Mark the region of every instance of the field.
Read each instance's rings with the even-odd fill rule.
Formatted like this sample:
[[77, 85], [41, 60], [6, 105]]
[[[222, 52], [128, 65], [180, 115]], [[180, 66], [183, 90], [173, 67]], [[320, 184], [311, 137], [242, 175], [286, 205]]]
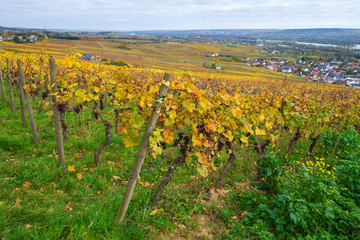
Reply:
[[[248, 66], [243, 63], [236, 62], [229, 60], [225, 62], [219, 61], [214, 57], [207, 57], [203, 55], [212, 52], [217, 52], [224, 56], [229, 55], [255, 57], [263, 57], [267, 56], [254, 51], [261, 49], [257, 47], [241, 45], [234, 45], [234, 47], [230, 47], [223, 44], [196, 44], [148, 43], [129, 41], [118, 41], [120, 40], [107, 41], [102, 39], [84, 40], [74, 41], [70, 40], [48, 39], [43, 42], [39, 42], [32, 44], [19, 44], [8, 42], [0, 42], [0, 50], [11, 51], [18, 53], [42, 53], [51, 55], [55, 57], [63, 57], [67, 55], [81, 54], [92, 54], [108, 61], [123, 61], [136, 67], [146, 67], [164, 70], [175, 70], [197, 72], [206, 72], [213, 73], [217, 72], [248, 76], [252, 76], [256, 73], [261, 73], [265, 75], [272, 75], [278, 77], [285, 77], [285, 74], [260, 69]], [[203, 67], [205, 65], [210, 65], [214, 63], [221, 66], [223, 70], [216, 70]], [[126, 43], [127, 49], [119, 48]]]
[[[0, 239], [360, 239], [360, 182], [358, 178], [360, 171], [360, 134], [360, 94], [356, 89], [310, 82], [283, 74], [246, 66], [241, 63], [220, 61], [201, 55], [207, 52], [257, 56], [256, 47], [249, 46], [204, 44], [126, 43], [127, 49], [120, 43], [98, 39], [75, 41], [49, 39], [44, 43], [21, 45], [1, 42], [0, 64], [5, 88], [0, 107]], [[147, 124], [156, 114], [160, 115], [148, 143], [149, 148], [139, 175], [135, 177], [136, 186], [123, 222], [119, 223], [115, 220], [131, 177], [142, 139], [146, 139]], [[90, 53], [110, 61], [124, 61], [132, 66], [121, 67], [79, 60], [82, 53]], [[60, 115], [63, 132], [65, 159], [61, 162], [60, 150], [53, 119]], [[54, 74], [49, 67], [52, 57], [56, 57], [57, 83], [52, 82]], [[218, 70], [201, 67], [205, 61], [221, 65], [226, 70]], [[25, 95], [26, 116], [21, 113], [20, 93]], [[160, 89], [168, 88], [167, 96], [158, 96]], [[14, 112], [11, 108], [10, 93], [14, 94]], [[27, 83], [17, 88], [23, 76]], [[172, 80], [164, 78], [164, 72], [170, 73]], [[33, 118], [36, 130], [28, 125]]]

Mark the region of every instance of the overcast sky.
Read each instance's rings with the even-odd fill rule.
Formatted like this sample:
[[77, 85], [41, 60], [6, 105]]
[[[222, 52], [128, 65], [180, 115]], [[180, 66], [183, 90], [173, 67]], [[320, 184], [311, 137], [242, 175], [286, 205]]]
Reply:
[[359, 0], [329, 0], [325, 1], [311, 0], [228, 0], [221, 1], [209, 0], [132, 0], [6, 0], [0, 0], [0, 26], [55, 29], [132, 30], [178, 30], [201, 29], [279, 29], [302, 28], [360, 28]]

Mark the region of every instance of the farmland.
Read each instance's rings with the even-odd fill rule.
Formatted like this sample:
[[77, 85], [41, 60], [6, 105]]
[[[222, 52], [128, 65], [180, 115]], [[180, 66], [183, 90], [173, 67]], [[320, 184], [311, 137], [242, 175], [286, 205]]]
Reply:
[[[224, 56], [229, 55], [243, 55], [251, 57], [263, 57], [264, 55], [254, 51], [260, 48], [253, 46], [237, 45], [234, 47], [229, 47], [223, 44], [200, 44], [180, 43], [176, 44], [170, 43], [152, 43], [128, 41], [118, 41], [120, 40], [107, 41], [102, 39], [82, 40], [77, 41], [54, 39], [48, 39], [43, 42], [39, 42], [32, 44], [18, 44], [10, 42], [0, 42], [0, 49], [7, 51], [12, 51], [18, 53], [33, 53], [38, 54], [40, 53], [49, 54], [55, 57], [63, 57], [67, 55], [81, 54], [93, 54], [97, 57], [104, 59], [108, 62], [121, 60], [136, 67], [146, 67], [164, 70], [174, 70], [198, 72], [221, 72], [249, 76], [259, 72], [282, 77], [286, 75], [279, 73], [271, 73], [270, 71], [256, 70], [242, 63], [230, 61], [219, 62], [213, 57], [208, 57], [204, 56], [206, 53], [217, 52]], [[204, 64], [209, 65], [216, 63], [225, 71], [217, 71], [203, 67]], [[119, 47], [124, 43], [129, 49], [123, 49]]]
[[[0, 110], [0, 169], [0, 210], [3, 214], [0, 220], [0, 236], [5, 239], [202, 239], [356, 239], [360, 236], [359, 179], [360, 136], [359, 132], [359, 92], [355, 89], [312, 82], [284, 74], [251, 67], [239, 62], [225, 61], [226, 57], [206, 57], [206, 53], [218, 52], [222, 55], [244, 55], [254, 57], [262, 57], [255, 46], [212, 44], [137, 43], [126, 41], [110, 41], [90, 38], [77, 41], [50, 39], [32, 44], [1, 43], [0, 64], [5, 88]], [[154, 112], [160, 115], [149, 141], [149, 149], [139, 176], [135, 174], [137, 184], [123, 223], [113, 222], [127, 187], [141, 141]], [[63, 113], [62, 129], [68, 139], [63, 146], [66, 162], [59, 161], [59, 145], [55, 136], [53, 115]], [[26, 106], [33, 109], [37, 131], [25, 126], [29, 119], [22, 123], [21, 103], [18, 98], [20, 91], [32, 102]], [[79, 59], [84, 54], [93, 54], [107, 61], [86, 61]], [[55, 84], [49, 80], [55, 78], [48, 64], [56, 58], [57, 79]], [[15, 111], [11, 110], [9, 78], [14, 89]], [[94, 157], [107, 138], [109, 139], [97, 162]], [[163, 85], [170, 87], [166, 96], [157, 96]], [[121, 60], [129, 65], [122, 67], [105, 64]], [[16, 87], [24, 72], [25, 86]], [[223, 69], [214, 69], [203, 66], [217, 64]], [[172, 80], [163, 79], [165, 71], [170, 74]], [[159, 103], [163, 104], [162, 110], [153, 110]]]

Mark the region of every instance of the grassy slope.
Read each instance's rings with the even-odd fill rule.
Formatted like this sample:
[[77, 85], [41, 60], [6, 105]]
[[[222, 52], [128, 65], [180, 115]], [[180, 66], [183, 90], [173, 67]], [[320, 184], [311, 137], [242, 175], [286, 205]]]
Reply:
[[[68, 171], [66, 176], [62, 176], [61, 171], [57, 166], [55, 134], [51, 116], [47, 116], [47, 110], [35, 115], [38, 129], [40, 134], [41, 144], [37, 146], [33, 144], [30, 127], [25, 128], [21, 125], [19, 109], [14, 115], [7, 106], [0, 105], [0, 112], [1, 126], [0, 131], [0, 207], [0, 235], [6, 239], [58, 239], [62, 238], [77, 239], [82, 236], [91, 239], [140, 239], [146, 236], [157, 238], [157, 234], [163, 232], [163, 237], [167, 238], [175, 228], [184, 228], [180, 235], [194, 236], [202, 233], [199, 216], [203, 216], [209, 206], [208, 196], [204, 192], [210, 185], [217, 174], [212, 175], [204, 180], [196, 177], [196, 168], [191, 165], [180, 167], [165, 192], [160, 208], [164, 208], [164, 213], [150, 216], [152, 200], [152, 195], [159, 180], [170, 163], [174, 154], [170, 152], [157, 159], [146, 159], [146, 166], [155, 168], [154, 172], [145, 172], [141, 174], [141, 182], [136, 189], [127, 214], [129, 221], [119, 229], [112, 229], [113, 218], [117, 211], [136, 152], [136, 148], [125, 149], [119, 136], [113, 131], [114, 136], [109, 147], [103, 152], [101, 165], [95, 169], [93, 165], [93, 155], [97, 147], [104, 138], [104, 130], [100, 122], [92, 121], [89, 113], [68, 113], [66, 119], [69, 125], [69, 142], [65, 143], [65, 149], [67, 164], [76, 168], [74, 172]], [[253, 168], [245, 161], [239, 161], [234, 169], [243, 169], [243, 174], [234, 173], [230, 175], [226, 185], [230, 187], [230, 183], [241, 182], [248, 178]], [[226, 223], [219, 221], [216, 232], [220, 233], [226, 231]], [[105, 204], [89, 232], [87, 229], [97, 212], [103, 204]], [[229, 219], [229, 213], [225, 213], [224, 218]], [[82, 179], [78, 180], [78, 174], [82, 174]], [[217, 208], [216, 204], [210, 208]]]
[[[68, 171], [67, 176], [62, 176], [61, 171], [57, 166], [55, 136], [52, 119], [45, 111], [35, 116], [42, 144], [36, 146], [32, 143], [31, 129], [22, 127], [19, 109], [14, 115], [7, 106], [0, 105], [0, 185], [0, 236], [6, 239], [80, 239], [115, 239], [170, 238], [213, 238], [226, 235], [236, 220], [231, 218], [237, 213], [231, 204], [227, 193], [231, 190], [240, 190], [248, 187], [255, 169], [254, 160], [257, 156], [250, 148], [238, 153], [241, 157], [232, 167], [223, 184], [225, 188], [218, 193], [209, 194], [204, 192], [213, 184], [219, 172], [213, 173], [206, 179], [196, 178], [196, 169], [192, 164], [179, 167], [163, 195], [160, 207], [164, 209], [164, 213], [151, 215], [152, 196], [160, 180], [176, 153], [170, 152], [157, 159], [147, 158], [144, 168], [156, 168], [153, 172], [145, 172], [141, 174], [141, 182], [137, 186], [127, 214], [129, 220], [119, 229], [112, 229], [113, 220], [119, 206], [136, 152], [136, 148], [123, 148], [121, 137], [113, 131], [114, 136], [109, 147], [103, 151], [101, 165], [95, 169], [93, 165], [93, 155], [101, 141], [105, 139], [103, 127], [99, 121], [94, 121], [88, 113], [70, 113], [66, 116], [69, 127], [69, 142], [65, 143], [65, 152], [68, 165], [76, 167], [74, 172]], [[186, 45], [182, 50], [166, 46], [163, 53], [158, 55], [155, 45], [141, 46], [130, 51], [116, 48], [106, 42], [100, 44], [86, 41], [78, 43], [51, 40], [48, 44], [62, 56], [70, 50], [79, 52], [104, 51], [104, 46], [112, 50], [107, 53], [115, 59], [121, 56], [126, 56], [130, 59], [144, 59], [160, 68], [173, 64], [173, 68], [198, 71], [204, 70], [195, 64], [210, 58], [189, 54], [200, 50], [201, 46]], [[235, 75], [251, 75], [259, 71], [264, 75], [282, 77], [286, 75], [234, 63], [234, 71], [223, 71]], [[103, 207], [90, 229], [87, 229], [102, 206]], [[285, 142], [282, 146], [282, 152], [287, 151]], [[217, 161], [218, 168], [225, 159]], [[222, 158], [226, 158], [227, 153], [221, 153]], [[176, 59], [167, 64], [168, 59]], [[226, 47], [232, 51], [235, 47]], [[39, 103], [33, 103], [35, 109]]]

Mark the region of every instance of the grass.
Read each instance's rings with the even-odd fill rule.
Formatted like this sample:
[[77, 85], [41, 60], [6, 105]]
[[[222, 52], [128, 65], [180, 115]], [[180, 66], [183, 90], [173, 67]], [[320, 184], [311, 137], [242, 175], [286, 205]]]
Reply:
[[[173, 158], [173, 153], [166, 154], [156, 159], [146, 158], [145, 168], [154, 167], [154, 171], [144, 172], [140, 175], [141, 183], [137, 185], [127, 213], [127, 221], [117, 229], [113, 227], [114, 216], [117, 212], [136, 153], [136, 148], [127, 149], [123, 146], [121, 137], [115, 134], [109, 147], [103, 151], [101, 165], [96, 168], [93, 165], [93, 155], [97, 147], [105, 137], [102, 125], [98, 122], [92, 121], [89, 112], [67, 113], [66, 120], [69, 125], [69, 142], [65, 142], [65, 153], [68, 166], [74, 166], [75, 171], [68, 171], [65, 177], [57, 165], [55, 136], [51, 118], [45, 111], [35, 117], [41, 136], [41, 144], [37, 146], [33, 144], [30, 128], [22, 128], [19, 110], [13, 115], [8, 107], [0, 105], [0, 116], [2, 127], [0, 131], [0, 181], [2, 188], [0, 188], [0, 236], [6, 239], [135, 239], [159, 238], [159, 234], [165, 239], [176, 237], [191, 239], [195, 237], [202, 239], [212, 238], [221, 233], [225, 234], [233, 222], [231, 218], [235, 213], [224, 201], [227, 197], [227, 192], [236, 187], [236, 183], [247, 181], [253, 177], [252, 173], [255, 169], [254, 161], [256, 154], [253, 150], [247, 149], [242, 150], [240, 160], [235, 162], [223, 184], [225, 194], [209, 197], [206, 191], [216, 180], [218, 172], [213, 172], [206, 179], [196, 177], [196, 167], [192, 164], [180, 166], [162, 195], [160, 206], [165, 212], [151, 216], [152, 197], [160, 180]], [[215, 162], [221, 167], [221, 163], [226, 161], [226, 153]], [[79, 173], [83, 175], [81, 181], [76, 177]], [[102, 206], [101, 210], [95, 220], [96, 213]], [[206, 231], [202, 227], [207, 222]], [[93, 220], [93, 225], [88, 229]]]
[[[155, 172], [145, 172], [141, 174], [141, 182], [137, 187], [127, 213], [127, 221], [118, 229], [113, 228], [114, 217], [117, 212], [136, 153], [136, 148], [125, 149], [119, 136], [115, 134], [110, 145], [102, 154], [102, 163], [96, 169], [93, 165], [93, 156], [98, 146], [104, 139], [104, 130], [100, 122], [88, 121], [91, 117], [88, 112], [77, 113], [69, 113], [65, 116], [69, 126], [69, 142], [65, 142], [65, 150], [67, 165], [75, 168], [74, 172], [68, 171], [64, 177], [61, 170], [57, 165], [55, 135], [51, 117], [47, 115], [45, 111], [35, 117], [40, 135], [41, 143], [37, 147], [33, 142], [30, 128], [24, 128], [21, 124], [19, 110], [13, 115], [8, 107], [1, 105], [0, 110], [1, 127], [0, 132], [0, 179], [2, 187], [0, 191], [0, 236], [6, 239], [82, 239], [142, 239], [152, 236], [156, 237], [157, 232], [166, 232], [173, 231], [177, 226], [178, 222], [189, 223], [189, 216], [200, 209], [200, 205], [195, 203], [199, 200], [199, 192], [203, 192], [208, 183], [199, 179], [195, 181], [198, 187], [189, 186], [184, 182], [190, 182], [190, 174], [195, 177], [196, 171], [195, 166], [183, 166], [179, 168], [174, 178], [164, 192], [160, 206], [165, 210], [164, 214], [158, 214], [150, 216], [152, 200], [152, 196], [159, 181], [172, 160], [171, 156], [164, 156], [157, 159], [146, 159], [146, 167], [155, 167]], [[105, 204], [90, 229], [86, 229], [94, 219], [97, 212], [103, 204]], [[81, 181], [76, 177], [79, 173], [83, 175]]]
[[[201, 238], [202, 234], [213, 237], [216, 232], [225, 232], [228, 225], [229, 212], [221, 209], [223, 195], [214, 201], [209, 199], [207, 191], [217, 179], [218, 172], [213, 172], [206, 178], [197, 177], [196, 164], [189, 164], [178, 167], [171, 181], [161, 196], [159, 208], [163, 209], [163, 213], [150, 215], [153, 195], [158, 185], [177, 152], [170, 152], [155, 159], [147, 157], [143, 169], [154, 167], [154, 171], [142, 172], [127, 213], [126, 222], [118, 228], [113, 228], [114, 217], [118, 210], [135, 157], [138, 148], [125, 148], [119, 135], [114, 132], [111, 143], [102, 153], [100, 166], [95, 168], [93, 163], [95, 150], [105, 138], [103, 125], [98, 121], [92, 120], [90, 112], [66, 113], [66, 119], [69, 129], [69, 141], [64, 144], [67, 166], [73, 166], [75, 171], [67, 171], [66, 175], [62, 175], [62, 169], [58, 167], [56, 149], [55, 132], [49, 110], [44, 110], [39, 114], [35, 111], [35, 118], [41, 142], [39, 145], [34, 145], [30, 127], [23, 127], [21, 121], [20, 105], [17, 101], [17, 111], [13, 114], [8, 106], [0, 105], [0, 185], [0, 236], [5, 239], [137, 239], [158, 238], [160, 233], [161, 238], [167, 239], [173, 236], [189, 238], [196, 236]], [[244, 159], [235, 163], [223, 185], [228, 190], [232, 188], [235, 182], [242, 182], [252, 177], [254, 152], [243, 149]], [[202, 230], [203, 221], [210, 221], [213, 216], [222, 220], [209, 225], [206, 233]], [[215, 162], [220, 169], [228, 155], [223, 153]], [[39, 103], [34, 101], [33, 106], [35, 110]], [[81, 173], [82, 179], [77, 178]], [[93, 225], [89, 228], [93, 220]]]

